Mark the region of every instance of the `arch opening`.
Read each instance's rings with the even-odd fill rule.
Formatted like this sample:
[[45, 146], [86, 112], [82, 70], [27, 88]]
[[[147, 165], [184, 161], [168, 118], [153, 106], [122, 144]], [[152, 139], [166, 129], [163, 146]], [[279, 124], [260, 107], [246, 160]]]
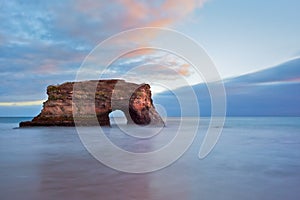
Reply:
[[115, 110], [109, 113], [109, 117], [110, 125], [120, 125], [127, 124], [128, 121], [127, 118], [125, 114], [122, 110]]

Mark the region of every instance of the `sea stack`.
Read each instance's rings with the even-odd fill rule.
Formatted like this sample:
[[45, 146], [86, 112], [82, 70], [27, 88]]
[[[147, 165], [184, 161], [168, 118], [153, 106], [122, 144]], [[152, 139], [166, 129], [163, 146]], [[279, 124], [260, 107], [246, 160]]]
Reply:
[[[60, 85], [51, 85], [47, 87], [48, 99], [43, 104], [43, 108], [40, 114], [35, 117], [30, 121], [20, 122], [19, 127], [44, 126], [73, 126], [77, 125], [84, 126], [110, 126], [109, 114], [115, 110], [121, 110], [125, 114], [128, 124], [164, 126], [164, 123], [158, 112], [155, 109], [151, 95], [150, 84], [139, 84], [123, 81], [125, 80], [90, 80], [92, 81], [72, 82], [67, 82]], [[74, 116], [76, 116], [76, 120], [74, 120]]]

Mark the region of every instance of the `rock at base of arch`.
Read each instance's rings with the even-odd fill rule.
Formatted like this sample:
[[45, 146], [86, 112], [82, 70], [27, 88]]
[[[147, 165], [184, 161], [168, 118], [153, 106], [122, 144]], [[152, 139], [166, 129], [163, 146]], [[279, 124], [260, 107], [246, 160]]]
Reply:
[[[163, 120], [155, 109], [151, 95], [150, 85], [146, 84], [138, 84], [127, 82], [123, 80], [90, 80], [92, 81], [74, 82], [67, 82], [57, 86], [52, 85], [47, 87], [48, 100], [43, 103], [43, 108], [41, 112], [38, 116], [34, 117], [32, 121], [20, 122], [19, 127], [38, 126], [73, 126], [77, 125], [84, 126], [110, 126], [109, 112], [110, 113], [115, 110], [119, 110], [123, 111], [129, 124], [165, 126]], [[73, 94], [73, 88], [76, 83], [76, 98]], [[77, 116], [81, 116], [74, 121], [73, 115], [75, 111]], [[72, 101], [74, 97], [78, 101]]]

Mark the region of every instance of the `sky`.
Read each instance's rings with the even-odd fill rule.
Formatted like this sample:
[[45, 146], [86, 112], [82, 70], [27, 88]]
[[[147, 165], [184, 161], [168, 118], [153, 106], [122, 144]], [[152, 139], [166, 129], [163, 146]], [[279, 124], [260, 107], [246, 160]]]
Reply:
[[[300, 14], [300, 2], [296, 0], [279, 0], [267, 1], [253, 0], [249, 1], [231, 0], [155, 0], [151, 1], [141, 0], [117, 0], [103, 1], [81, 0], [25, 1], [4, 0], [0, 2], [0, 112], [0, 116], [16, 115], [23, 116], [32, 116], [39, 113], [41, 106], [41, 102], [47, 98], [45, 90], [48, 85], [59, 84], [68, 81], [74, 81], [77, 73], [85, 57], [101, 42], [113, 35], [132, 28], [151, 27], [169, 28], [180, 32], [191, 38], [204, 48], [215, 64], [222, 78], [232, 77], [271, 67], [295, 57], [300, 56], [300, 28], [299, 24]], [[180, 58], [172, 54], [160, 51], [148, 51], [142, 50], [125, 55], [114, 62], [108, 72], [114, 73], [111, 77], [119, 77], [125, 70], [129, 71], [138, 65], [152, 66], [146, 69], [158, 69], [157, 73], [144, 73], [145, 76], [161, 77], [161, 79], [173, 81], [169, 70], [161, 70], [170, 67], [177, 74], [186, 78], [196, 84], [191, 66]], [[108, 49], [107, 54], [112, 50]]]

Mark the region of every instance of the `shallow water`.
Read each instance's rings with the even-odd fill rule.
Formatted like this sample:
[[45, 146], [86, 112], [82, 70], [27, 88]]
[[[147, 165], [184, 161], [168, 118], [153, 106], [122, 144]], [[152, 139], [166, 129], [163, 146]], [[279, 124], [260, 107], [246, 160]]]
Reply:
[[[196, 139], [186, 153], [173, 164], [161, 170], [152, 173], [140, 174], [131, 174], [117, 171], [107, 167], [99, 162], [85, 149], [80, 140], [75, 128], [69, 127], [26, 128], [16, 129], [21, 118], [0, 118], [0, 199], [11, 199], [115, 199], [223, 199], [268, 199], [273, 200], [280, 199], [300, 199], [300, 118], [227, 118], [221, 137], [213, 151], [204, 160], [199, 160], [197, 155], [208, 123], [208, 119], [202, 119]], [[144, 139], [135, 139], [122, 133], [116, 125], [111, 128], [102, 128], [106, 135], [116, 144], [126, 150], [137, 152], [146, 152], [160, 148], [167, 144], [174, 136], [179, 120], [171, 119], [163, 134], [159, 134], [150, 140]]]

